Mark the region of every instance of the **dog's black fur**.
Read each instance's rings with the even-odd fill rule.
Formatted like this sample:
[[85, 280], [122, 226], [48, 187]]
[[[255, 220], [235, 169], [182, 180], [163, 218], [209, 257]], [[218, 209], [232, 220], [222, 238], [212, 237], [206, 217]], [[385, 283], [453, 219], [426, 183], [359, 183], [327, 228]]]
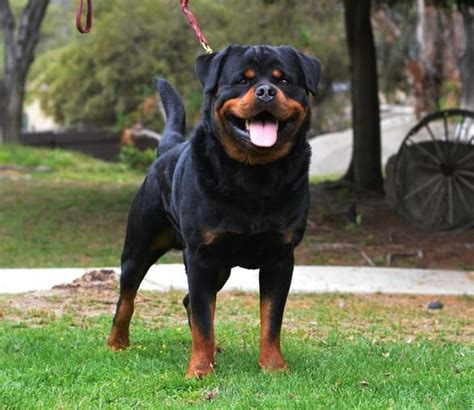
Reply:
[[[309, 92], [315, 94], [319, 75], [319, 63], [315, 58], [304, 55], [287, 46], [276, 47], [264, 46], [247, 47], [231, 46], [220, 52], [198, 57], [196, 72], [204, 88], [204, 97], [201, 120], [190, 140], [185, 140], [185, 113], [181, 98], [168, 82], [158, 79], [157, 86], [167, 117], [157, 159], [152, 165], [131, 206], [122, 258], [121, 291], [108, 346], [116, 350], [129, 345], [128, 330], [136, 292], [149, 267], [171, 248], [183, 250], [190, 293], [182, 300], [187, 310], [193, 337], [192, 355], [187, 377], [206, 375], [212, 370], [214, 346], [213, 321], [216, 294], [226, 283], [232, 267], [259, 268], [262, 327], [260, 365], [269, 370], [285, 369], [286, 365], [280, 353], [279, 338], [284, 307], [290, 286], [294, 262], [293, 251], [304, 235], [309, 202], [308, 177], [310, 149], [305, 137], [310, 123]], [[242, 114], [261, 115], [261, 111], [269, 112], [279, 120], [278, 140], [274, 146], [262, 148], [254, 145], [236, 127], [243, 124]], [[276, 95], [269, 103], [254, 95], [261, 84], [269, 86]]]

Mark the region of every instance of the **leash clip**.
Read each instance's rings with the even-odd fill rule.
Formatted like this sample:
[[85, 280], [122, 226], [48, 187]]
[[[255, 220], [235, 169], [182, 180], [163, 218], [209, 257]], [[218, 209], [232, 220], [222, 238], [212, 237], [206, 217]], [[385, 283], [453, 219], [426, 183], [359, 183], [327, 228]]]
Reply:
[[213, 51], [209, 45], [205, 42], [201, 42], [201, 45], [204, 49], [206, 53], [206, 54], [210, 54], [214, 52]]

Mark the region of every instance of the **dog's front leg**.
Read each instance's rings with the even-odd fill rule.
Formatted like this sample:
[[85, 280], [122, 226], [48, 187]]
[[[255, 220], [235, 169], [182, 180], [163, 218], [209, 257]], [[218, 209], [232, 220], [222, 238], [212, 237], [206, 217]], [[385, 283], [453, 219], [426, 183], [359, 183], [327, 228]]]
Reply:
[[217, 287], [217, 269], [213, 267], [208, 266], [202, 258], [196, 253], [190, 251], [186, 251], [186, 263], [189, 291], [189, 309], [192, 338], [192, 352], [186, 378], [201, 378], [213, 371], [215, 343], [214, 336], [214, 318]]
[[261, 323], [260, 346], [260, 355], [259, 364], [264, 370], [273, 371], [286, 370], [287, 367], [280, 350], [280, 335], [284, 310], [291, 282], [294, 264], [293, 252], [285, 257], [285, 258], [267, 262], [260, 270], [259, 280], [260, 284], [260, 315]]

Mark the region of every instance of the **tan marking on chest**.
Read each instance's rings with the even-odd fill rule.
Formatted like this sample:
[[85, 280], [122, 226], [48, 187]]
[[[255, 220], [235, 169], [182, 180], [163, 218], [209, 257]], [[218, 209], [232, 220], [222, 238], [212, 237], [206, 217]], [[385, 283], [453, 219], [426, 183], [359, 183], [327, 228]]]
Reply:
[[202, 233], [202, 244], [205, 245], [210, 245], [222, 239], [231, 235], [236, 235], [243, 234], [243, 231], [241, 231], [237, 229], [227, 229], [225, 230], [204, 230]]
[[290, 231], [290, 230], [285, 232], [283, 238], [283, 242], [284, 244], [288, 244], [292, 243], [294, 236], [294, 231]]

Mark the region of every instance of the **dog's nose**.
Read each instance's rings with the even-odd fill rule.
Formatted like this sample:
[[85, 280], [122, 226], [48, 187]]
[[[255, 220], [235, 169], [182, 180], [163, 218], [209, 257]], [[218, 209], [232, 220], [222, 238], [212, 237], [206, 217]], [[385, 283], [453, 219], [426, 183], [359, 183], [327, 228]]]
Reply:
[[277, 93], [276, 89], [271, 85], [269, 84], [261, 84], [256, 87], [255, 94], [258, 99], [262, 102], [267, 103], [272, 101], [275, 97]]

